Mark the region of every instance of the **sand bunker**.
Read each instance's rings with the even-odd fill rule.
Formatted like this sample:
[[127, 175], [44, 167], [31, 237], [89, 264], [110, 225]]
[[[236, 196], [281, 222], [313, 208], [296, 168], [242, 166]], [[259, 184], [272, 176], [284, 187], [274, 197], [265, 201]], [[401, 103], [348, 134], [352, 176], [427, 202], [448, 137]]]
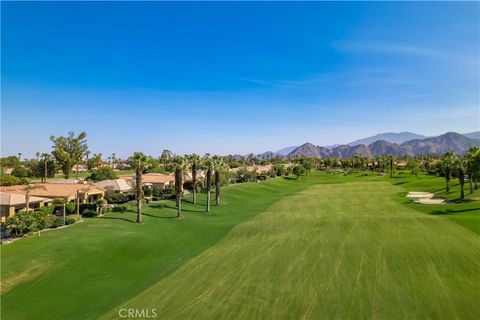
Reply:
[[415, 202], [421, 204], [441, 204], [445, 203], [445, 199], [433, 199], [434, 195], [433, 193], [427, 192], [412, 192], [414, 191], [407, 193], [406, 197], [415, 199]]
[[421, 198], [417, 200], [414, 202], [421, 204], [444, 204], [445, 202], [445, 200], [443, 199], [431, 199]]
[[413, 198], [427, 198], [425, 199], [433, 198], [434, 194], [429, 192], [409, 192], [406, 197]]

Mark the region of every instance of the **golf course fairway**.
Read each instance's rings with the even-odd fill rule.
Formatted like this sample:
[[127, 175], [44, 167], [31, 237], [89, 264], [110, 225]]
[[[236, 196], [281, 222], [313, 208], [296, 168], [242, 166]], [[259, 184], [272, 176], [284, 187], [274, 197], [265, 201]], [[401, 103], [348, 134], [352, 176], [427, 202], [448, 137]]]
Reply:
[[[185, 202], [183, 220], [174, 219], [173, 202], [164, 201], [146, 206], [144, 225], [135, 225], [133, 212], [108, 214], [104, 218], [90, 219], [69, 228], [47, 232], [38, 237], [32, 235], [2, 248], [2, 319], [40, 319], [42, 314], [49, 319], [121, 319], [120, 310], [155, 310], [158, 319], [479, 319], [480, 239], [478, 234], [444, 215], [428, 214], [415, 209], [399, 197], [406, 192], [402, 185], [396, 185], [384, 177], [341, 177], [316, 173], [298, 180], [279, 178], [260, 183], [236, 185], [225, 188], [222, 195], [223, 205], [213, 209], [211, 215], [203, 214], [204, 206]], [[479, 210], [469, 204], [468, 214], [478, 216]]]

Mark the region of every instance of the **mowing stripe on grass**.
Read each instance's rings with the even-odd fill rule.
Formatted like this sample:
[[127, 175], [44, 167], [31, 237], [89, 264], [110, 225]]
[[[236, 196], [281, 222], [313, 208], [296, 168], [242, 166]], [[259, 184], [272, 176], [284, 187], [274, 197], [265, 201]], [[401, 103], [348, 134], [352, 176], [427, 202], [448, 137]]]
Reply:
[[413, 319], [445, 318], [479, 319], [480, 313], [477, 303], [480, 299], [479, 284], [480, 238], [476, 234], [442, 217], [422, 214], [392, 199], [401, 189], [388, 183], [348, 183], [340, 184], [316, 185], [281, 200], [253, 219], [236, 226], [223, 240], [192, 259], [177, 270], [134, 298], [120, 304], [105, 315], [106, 319], [116, 319], [120, 308], [155, 309], [161, 319], [335, 319], [340, 318]]

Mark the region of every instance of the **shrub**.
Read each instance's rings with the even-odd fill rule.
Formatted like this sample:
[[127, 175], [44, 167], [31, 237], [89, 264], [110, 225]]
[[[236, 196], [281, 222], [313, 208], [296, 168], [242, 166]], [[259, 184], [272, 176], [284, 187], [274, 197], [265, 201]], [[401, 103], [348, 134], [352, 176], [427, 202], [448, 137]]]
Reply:
[[[6, 231], [13, 237], [20, 237], [30, 232], [42, 230], [51, 226], [54, 220], [54, 216], [49, 213], [38, 211], [30, 212], [20, 211], [13, 216], [6, 219], [4, 226]], [[62, 221], [63, 224], [63, 218]]]
[[86, 210], [91, 210], [96, 211], [96, 204], [85, 203], [81, 203], [83, 204], [80, 204], [80, 212], [82, 213]]
[[99, 213], [94, 210], [87, 209], [82, 212], [82, 216], [86, 218], [90, 218], [97, 217]]
[[48, 212], [43, 212], [39, 210], [30, 214], [32, 217], [32, 219], [30, 227], [31, 231], [35, 231], [42, 230], [48, 228], [52, 225], [53, 222], [55, 217], [50, 213]]
[[51, 228], [56, 228], [60, 227], [64, 225], [64, 221], [62, 217], [55, 217], [51, 226]]
[[127, 206], [123, 205], [121, 206], [115, 206], [110, 210], [113, 212], [120, 212], [125, 211], [127, 210]]
[[75, 223], [77, 221], [73, 218], [67, 218], [65, 222], [65, 225], [70, 225]]
[[273, 169], [274, 172], [276, 176], [281, 176], [285, 175], [286, 171], [284, 166], [281, 164], [275, 164], [272, 169]]
[[27, 178], [31, 176], [31, 171], [27, 168], [22, 165], [19, 165], [15, 166], [11, 174], [16, 177], [21, 178]]
[[53, 214], [54, 206], [50, 205], [52, 206], [47, 206], [38, 208], [37, 211], [41, 212], [45, 214]]
[[109, 180], [118, 178], [116, 174], [112, 168], [108, 166], [103, 166], [96, 169], [94, 169], [88, 179], [95, 181]]
[[297, 180], [299, 176], [304, 175], [305, 175], [307, 171], [306, 170], [302, 165], [298, 165], [293, 168], [293, 174], [297, 176]]
[[20, 237], [29, 232], [30, 231], [31, 219], [30, 215], [25, 212], [19, 212], [12, 216], [7, 218], [5, 222], [5, 228], [8, 233], [13, 237]]
[[114, 204], [122, 204], [129, 201], [134, 199], [135, 197], [133, 193], [110, 193], [105, 196], [105, 200], [109, 203]]
[[76, 209], [76, 205], [77, 204], [70, 202], [65, 205], [66, 212], [67, 214], [71, 214], [75, 213]]
[[28, 180], [24, 178], [19, 178], [14, 176], [8, 175], [2, 175], [0, 178], [0, 185], [3, 186], [10, 186], [14, 185], [27, 184], [28, 182]]

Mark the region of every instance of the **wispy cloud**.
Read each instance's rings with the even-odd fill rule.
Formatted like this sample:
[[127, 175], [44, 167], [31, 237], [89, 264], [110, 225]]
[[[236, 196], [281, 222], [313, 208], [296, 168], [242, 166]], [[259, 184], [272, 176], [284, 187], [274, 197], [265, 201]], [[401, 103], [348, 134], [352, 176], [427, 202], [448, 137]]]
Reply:
[[461, 64], [471, 66], [479, 66], [478, 58], [479, 54], [478, 43], [475, 47], [471, 47], [467, 50], [462, 50], [462, 53], [453, 51], [453, 48], [439, 48], [422, 45], [407, 43], [383, 41], [376, 41], [367, 40], [363, 41], [348, 41], [336, 42], [331, 46], [340, 51], [372, 54], [415, 56], [420, 58], [435, 59], [439, 59], [457, 64]]

